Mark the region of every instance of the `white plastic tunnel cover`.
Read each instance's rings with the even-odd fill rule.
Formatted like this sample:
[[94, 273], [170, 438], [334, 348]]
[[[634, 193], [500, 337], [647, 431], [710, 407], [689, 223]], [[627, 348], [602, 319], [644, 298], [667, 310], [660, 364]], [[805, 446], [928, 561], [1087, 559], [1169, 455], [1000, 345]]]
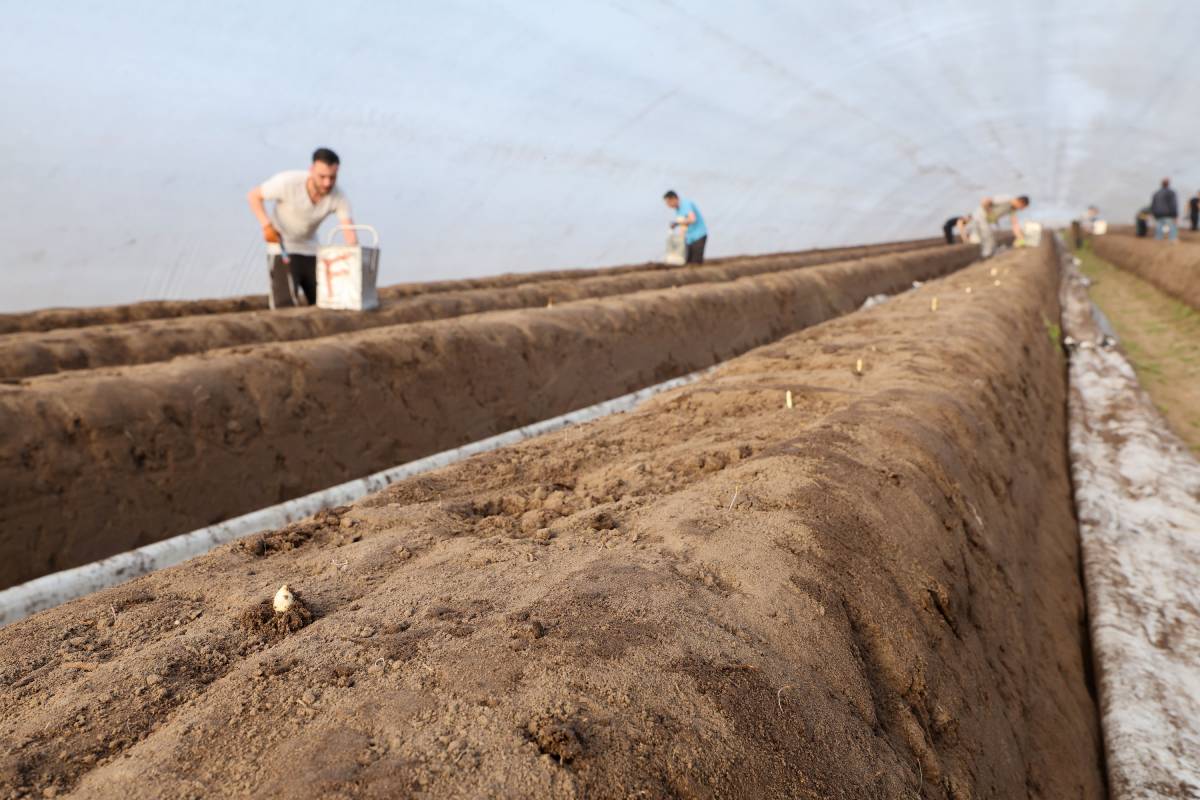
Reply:
[[380, 282], [660, 259], [668, 216], [660, 195], [670, 187], [697, 201], [710, 225], [710, 256], [936, 235], [947, 216], [968, 211], [984, 193], [1029, 193], [1042, 220], [1066, 219], [1094, 202], [1110, 220], [1129, 220], [1166, 173], [1188, 194], [1200, 186], [1200, 164], [1191, 158], [1200, 130], [1196, 107], [1200, 5], [1180, 3], [913, 0], [819, 3], [591, 0], [362, 4], [333, 14], [325, 3], [272, 0], [183, 5], [127, 0], [117, 15], [101, 4], [7, 3], [0, 63], [5, 103], [0, 139], [8, 153], [0, 187], [19, 212], [0, 216], [6, 283], [0, 310], [233, 294], [265, 290], [258, 228], [244, 204], [245, 191], [278, 170], [304, 167], [313, 147], [331, 146], [343, 157], [340, 181], [362, 219], [378, 222], [389, 249]]

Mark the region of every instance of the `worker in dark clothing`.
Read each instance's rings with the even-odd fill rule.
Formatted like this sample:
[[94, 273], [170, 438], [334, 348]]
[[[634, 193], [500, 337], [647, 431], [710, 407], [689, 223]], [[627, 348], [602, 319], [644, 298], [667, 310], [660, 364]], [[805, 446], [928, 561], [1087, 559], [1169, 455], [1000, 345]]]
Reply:
[[955, 244], [957, 234], [957, 241], [964, 241], [965, 226], [970, 217], [964, 216], [956, 216], [948, 219], [943, 226], [943, 230], [946, 242], [949, 245]]
[[1192, 231], [1200, 230], [1200, 192], [1189, 199], [1189, 216]]
[[1148, 234], [1149, 226], [1149, 221], [1151, 218], [1151, 211], [1149, 206], [1140, 210], [1136, 217], [1136, 236], [1145, 238]]
[[1155, 240], [1163, 238], [1164, 228], [1168, 230], [1170, 241], [1175, 242], [1178, 238], [1177, 220], [1179, 215], [1176, 194], [1170, 187], [1169, 179], [1164, 178], [1161, 183], [1161, 188], [1153, 195], [1151, 205], [1151, 213], [1155, 220]]

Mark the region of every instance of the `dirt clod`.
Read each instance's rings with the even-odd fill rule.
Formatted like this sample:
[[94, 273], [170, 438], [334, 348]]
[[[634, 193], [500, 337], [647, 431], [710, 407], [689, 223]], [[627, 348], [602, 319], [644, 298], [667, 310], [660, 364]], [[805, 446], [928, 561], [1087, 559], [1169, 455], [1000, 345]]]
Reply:
[[554, 757], [561, 764], [569, 763], [583, 754], [583, 741], [577, 729], [571, 721], [558, 718], [552, 714], [541, 714], [530, 720], [526, 727], [526, 731], [541, 753]]

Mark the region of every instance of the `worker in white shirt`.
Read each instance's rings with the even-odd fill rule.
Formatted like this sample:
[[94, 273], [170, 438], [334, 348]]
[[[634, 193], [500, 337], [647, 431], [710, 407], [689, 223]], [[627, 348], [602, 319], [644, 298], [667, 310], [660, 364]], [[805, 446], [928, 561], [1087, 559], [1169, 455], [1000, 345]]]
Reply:
[[1015, 197], [998, 195], [983, 198], [979, 207], [971, 216], [969, 229], [977, 235], [981, 244], [981, 256], [988, 259], [994, 252], [996, 247], [994, 230], [992, 226], [1005, 216], [1009, 216], [1015, 240], [1019, 242], [1024, 238], [1017, 212], [1028, 207], [1030, 203], [1029, 197], [1025, 195]]
[[[300, 305], [298, 289], [310, 306], [316, 304], [316, 233], [321, 223], [332, 214], [336, 214], [343, 226], [353, 225], [350, 202], [336, 185], [340, 161], [336, 153], [326, 148], [319, 148], [313, 154], [309, 171], [297, 170], [278, 173], [247, 193], [250, 208], [262, 227], [263, 237], [267, 243], [271, 284], [270, 307], [275, 308]], [[355, 232], [347, 226], [343, 231], [347, 244], [357, 244]], [[268, 213], [265, 203], [274, 201], [273, 213]]]

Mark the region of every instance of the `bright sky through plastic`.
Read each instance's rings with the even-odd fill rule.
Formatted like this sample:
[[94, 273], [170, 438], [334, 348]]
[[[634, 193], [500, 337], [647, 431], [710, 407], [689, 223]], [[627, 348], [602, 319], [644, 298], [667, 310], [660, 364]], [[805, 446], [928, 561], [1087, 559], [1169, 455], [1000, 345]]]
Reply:
[[267, 280], [259, 230], [244, 201], [246, 190], [280, 169], [304, 168], [315, 146], [332, 146], [343, 158], [341, 181], [360, 220], [380, 228], [382, 283], [659, 259], [669, 219], [660, 194], [669, 187], [695, 199], [710, 224], [709, 256], [937, 235], [947, 216], [970, 210], [985, 193], [1029, 193], [1035, 218], [1066, 220], [1093, 202], [1112, 220], [1127, 223], [1166, 174], [1185, 195], [1200, 189], [1198, 92], [1200, 7], [1193, 3], [893, 2], [796, 3], [779, 0], [656, 2], [649, 0], [396, 3], [205, 2], [32, 3], [0, 0], [7, 36], [0, 54], [0, 141], [9, 157], [0, 177], [6, 212], [0, 220], [6, 288], [0, 310], [264, 292]]

